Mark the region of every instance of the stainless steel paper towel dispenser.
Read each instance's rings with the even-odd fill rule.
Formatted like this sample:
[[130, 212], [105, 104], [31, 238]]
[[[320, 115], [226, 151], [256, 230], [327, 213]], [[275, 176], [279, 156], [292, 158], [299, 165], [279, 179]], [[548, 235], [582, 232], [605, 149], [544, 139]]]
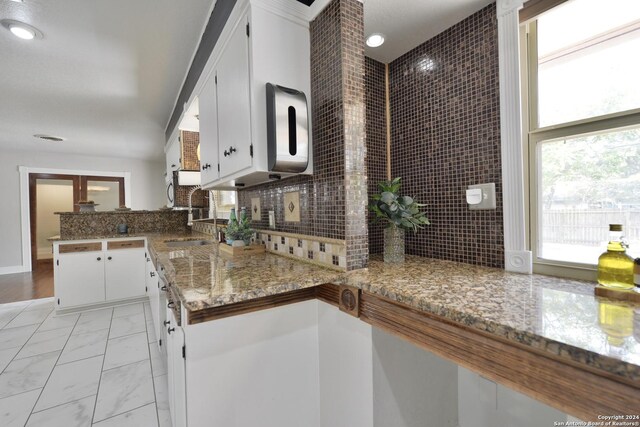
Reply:
[[268, 164], [269, 171], [279, 172], [298, 173], [304, 172], [307, 168], [309, 159], [309, 126], [307, 100], [304, 92], [272, 84], [267, 82], [266, 86], [267, 100], [267, 120]]

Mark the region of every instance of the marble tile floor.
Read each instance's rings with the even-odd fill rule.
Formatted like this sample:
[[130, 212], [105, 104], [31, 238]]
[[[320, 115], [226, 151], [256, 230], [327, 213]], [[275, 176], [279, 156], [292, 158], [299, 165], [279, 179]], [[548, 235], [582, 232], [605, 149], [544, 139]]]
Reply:
[[53, 297], [5, 304], [0, 304], [0, 427], [58, 427], [116, 427], [171, 427], [167, 396], [167, 379], [166, 368], [160, 355], [152, 324], [149, 303], [138, 303], [59, 316], [55, 314]]

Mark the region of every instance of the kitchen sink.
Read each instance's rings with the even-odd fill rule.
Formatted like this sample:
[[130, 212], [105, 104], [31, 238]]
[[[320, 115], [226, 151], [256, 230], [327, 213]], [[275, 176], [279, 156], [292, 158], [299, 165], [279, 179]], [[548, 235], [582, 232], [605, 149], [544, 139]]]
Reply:
[[169, 247], [175, 247], [196, 246], [200, 246], [214, 244], [215, 242], [214, 241], [206, 240], [170, 240], [163, 242]]

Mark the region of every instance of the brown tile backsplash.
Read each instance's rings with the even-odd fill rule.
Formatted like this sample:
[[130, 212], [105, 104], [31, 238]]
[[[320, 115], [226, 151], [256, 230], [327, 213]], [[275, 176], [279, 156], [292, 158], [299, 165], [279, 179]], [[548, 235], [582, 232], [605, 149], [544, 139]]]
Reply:
[[[189, 192], [196, 187], [194, 186], [182, 186], [178, 185], [178, 171], [173, 171], [173, 180], [175, 191], [174, 207], [189, 207]], [[209, 208], [209, 192], [202, 190], [196, 190], [191, 198], [192, 207], [199, 208]], [[250, 204], [246, 205], [250, 207]]]
[[[275, 211], [276, 231], [347, 240], [346, 263], [348, 269], [363, 267], [367, 262], [366, 183], [364, 125], [364, 39], [362, 3], [356, 0], [333, 0], [310, 25], [311, 43], [311, 98], [312, 106], [314, 173], [313, 177], [299, 176], [238, 191], [240, 206], [251, 206], [251, 198], [260, 198], [261, 219], [253, 222], [255, 228], [268, 229], [268, 211]], [[299, 192], [300, 222], [284, 222], [284, 193]]]
[[183, 170], [200, 171], [200, 162], [197, 157], [197, 148], [199, 144], [199, 132], [181, 131], [181, 164]]
[[[386, 151], [386, 122], [385, 99], [385, 65], [370, 58], [365, 57], [365, 83], [366, 87], [365, 98], [366, 110], [365, 114], [366, 120], [366, 134], [367, 156], [366, 162], [368, 181], [368, 192], [369, 198], [378, 192], [377, 183], [386, 180], [386, 164], [387, 160]], [[370, 254], [378, 254], [383, 252], [383, 232], [384, 224], [380, 222], [375, 222], [373, 213], [369, 212], [369, 228], [368, 232], [369, 250]]]
[[60, 239], [84, 239], [117, 236], [117, 228], [119, 224], [127, 224], [129, 234], [134, 234], [156, 232], [160, 233], [183, 232], [187, 231], [187, 210], [160, 210], [158, 211], [137, 211], [115, 212], [83, 212], [59, 213], [60, 219]]
[[[498, 42], [495, 4], [492, 4], [390, 63], [390, 82], [392, 125], [392, 174], [403, 178], [403, 192], [414, 196], [420, 202], [427, 203], [426, 212], [433, 224], [415, 235], [407, 232], [406, 247], [408, 253], [428, 257], [496, 267], [504, 267], [501, 169], [500, 148]], [[470, 211], [465, 202], [465, 189], [469, 184], [496, 183], [497, 210]]]
[[366, 164], [365, 91], [364, 20], [362, 3], [355, 0], [342, 0], [340, 4], [342, 40], [342, 79], [344, 110], [345, 194], [345, 215], [346, 265], [348, 271], [366, 267], [368, 260], [368, 201]]

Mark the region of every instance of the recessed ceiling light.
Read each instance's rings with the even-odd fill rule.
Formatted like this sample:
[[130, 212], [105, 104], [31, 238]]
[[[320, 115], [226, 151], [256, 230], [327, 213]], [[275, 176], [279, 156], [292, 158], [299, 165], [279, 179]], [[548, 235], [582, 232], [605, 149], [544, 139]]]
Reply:
[[40, 139], [48, 141], [56, 142], [60, 142], [64, 141], [64, 138], [59, 137], [50, 135], [40, 134], [34, 134], [33, 136]]
[[0, 20], [1, 25], [8, 30], [17, 37], [26, 40], [30, 40], [43, 37], [42, 33], [34, 27], [19, 21], [6, 19], [1, 21]]
[[366, 40], [366, 42], [367, 46], [372, 47], [378, 47], [382, 45], [384, 43], [385, 39], [384, 35], [379, 33], [374, 33], [369, 36]]

